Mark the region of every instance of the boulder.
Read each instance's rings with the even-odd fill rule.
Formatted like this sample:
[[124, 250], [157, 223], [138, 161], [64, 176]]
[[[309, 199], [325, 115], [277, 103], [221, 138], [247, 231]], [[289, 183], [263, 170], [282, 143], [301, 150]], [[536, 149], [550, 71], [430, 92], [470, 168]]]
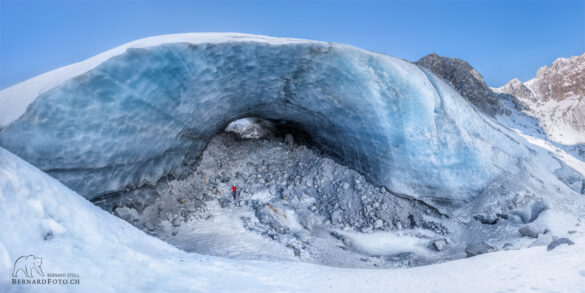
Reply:
[[221, 207], [222, 208], [226, 208], [230, 206], [231, 202], [231, 200], [227, 198], [222, 198], [218, 200], [218, 202]]
[[435, 240], [433, 243], [433, 247], [438, 251], [442, 251], [446, 247], [447, 241], [444, 239], [438, 239], [440, 240]]
[[547, 246], [547, 250], [549, 251], [554, 249], [560, 245], [565, 244], [570, 245], [574, 245], [574, 242], [571, 240], [567, 238], [560, 238], [553, 241]]
[[149, 231], [154, 231], [155, 229], [154, 223], [153, 225], [151, 222], [147, 222], [143, 224], [144, 228], [148, 230]]
[[172, 220], [172, 225], [176, 227], [181, 225], [182, 221], [183, 220], [179, 217], [177, 217]]
[[384, 224], [383, 220], [379, 219], [377, 219], [374, 223], [374, 227], [375, 229], [379, 229], [383, 227], [384, 225]]
[[539, 233], [533, 228], [529, 226], [522, 227], [524, 228], [519, 229], [519, 232], [522, 237], [537, 238]]
[[485, 242], [479, 242], [481, 243], [476, 243], [468, 244], [465, 249], [465, 254], [466, 252], [467, 257], [472, 257], [478, 255], [487, 253], [493, 251], [494, 249], [493, 247]]

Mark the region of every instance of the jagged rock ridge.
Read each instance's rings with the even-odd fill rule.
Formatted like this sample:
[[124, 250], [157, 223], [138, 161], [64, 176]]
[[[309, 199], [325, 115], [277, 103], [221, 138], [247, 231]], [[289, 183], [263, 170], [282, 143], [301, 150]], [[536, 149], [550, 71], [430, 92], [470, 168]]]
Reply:
[[535, 78], [523, 83], [516, 78], [503, 86], [494, 90], [499, 93], [514, 95], [529, 111], [532, 116], [537, 117], [547, 134], [552, 140], [569, 145], [585, 143], [585, 54], [569, 58], [559, 58], [549, 66], [544, 66], [539, 69]]
[[489, 88], [484, 80], [482, 75], [465, 61], [460, 59], [454, 58], [442, 57], [435, 53], [431, 53], [414, 63], [428, 69], [442, 78], [452, 85], [459, 93], [473, 104], [492, 116], [495, 114], [498, 108], [498, 96]]

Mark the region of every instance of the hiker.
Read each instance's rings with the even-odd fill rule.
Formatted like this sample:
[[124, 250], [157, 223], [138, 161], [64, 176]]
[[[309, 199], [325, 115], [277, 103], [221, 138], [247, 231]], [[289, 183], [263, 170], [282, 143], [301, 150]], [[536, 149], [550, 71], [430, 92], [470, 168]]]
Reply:
[[237, 188], [236, 186], [232, 186], [233, 196], [233, 200], [236, 200]]
[[410, 221], [410, 225], [412, 229], [416, 227], [416, 221], [415, 223], [414, 216], [411, 214], [409, 214], [408, 218]]

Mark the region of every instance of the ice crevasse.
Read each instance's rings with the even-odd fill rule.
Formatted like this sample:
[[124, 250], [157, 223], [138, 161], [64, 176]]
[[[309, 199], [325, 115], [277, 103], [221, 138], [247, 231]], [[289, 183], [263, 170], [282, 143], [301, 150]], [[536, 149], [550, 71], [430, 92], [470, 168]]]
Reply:
[[79, 63], [50, 72], [0, 92], [0, 145], [41, 169], [89, 199], [104, 194], [147, 183], [154, 184], [162, 175], [183, 173], [186, 165], [195, 161], [210, 139], [234, 120], [251, 116], [291, 122], [304, 129], [323, 150], [366, 176], [373, 182], [390, 190], [440, 205], [468, 202], [496, 182], [508, 181], [529, 189], [552, 189], [563, 192], [573, 192], [554, 177], [554, 171], [563, 165], [550, 157], [535, 159], [534, 152], [519, 136], [480, 113], [447, 84], [434, 75], [406, 61], [346, 45], [322, 42], [238, 34], [181, 34], [148, 38], [130, 43]]

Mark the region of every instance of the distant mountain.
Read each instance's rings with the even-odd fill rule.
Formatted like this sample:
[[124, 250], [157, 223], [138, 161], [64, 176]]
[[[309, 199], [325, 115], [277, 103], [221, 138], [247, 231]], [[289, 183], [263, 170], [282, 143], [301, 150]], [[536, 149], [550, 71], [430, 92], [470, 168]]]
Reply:
[[549, 66], [544, 66], [539, 69], [535, 78], [523, 83], [516, 79], [499, 88], [493, 90], [498, 93], [503, 93], [515, 96], [528, 110], [529, 114], [539, 119], [541, 125], [550, 139], [566, 145], [585, 144], [585, 54], [569, 58], [559, 58]]

